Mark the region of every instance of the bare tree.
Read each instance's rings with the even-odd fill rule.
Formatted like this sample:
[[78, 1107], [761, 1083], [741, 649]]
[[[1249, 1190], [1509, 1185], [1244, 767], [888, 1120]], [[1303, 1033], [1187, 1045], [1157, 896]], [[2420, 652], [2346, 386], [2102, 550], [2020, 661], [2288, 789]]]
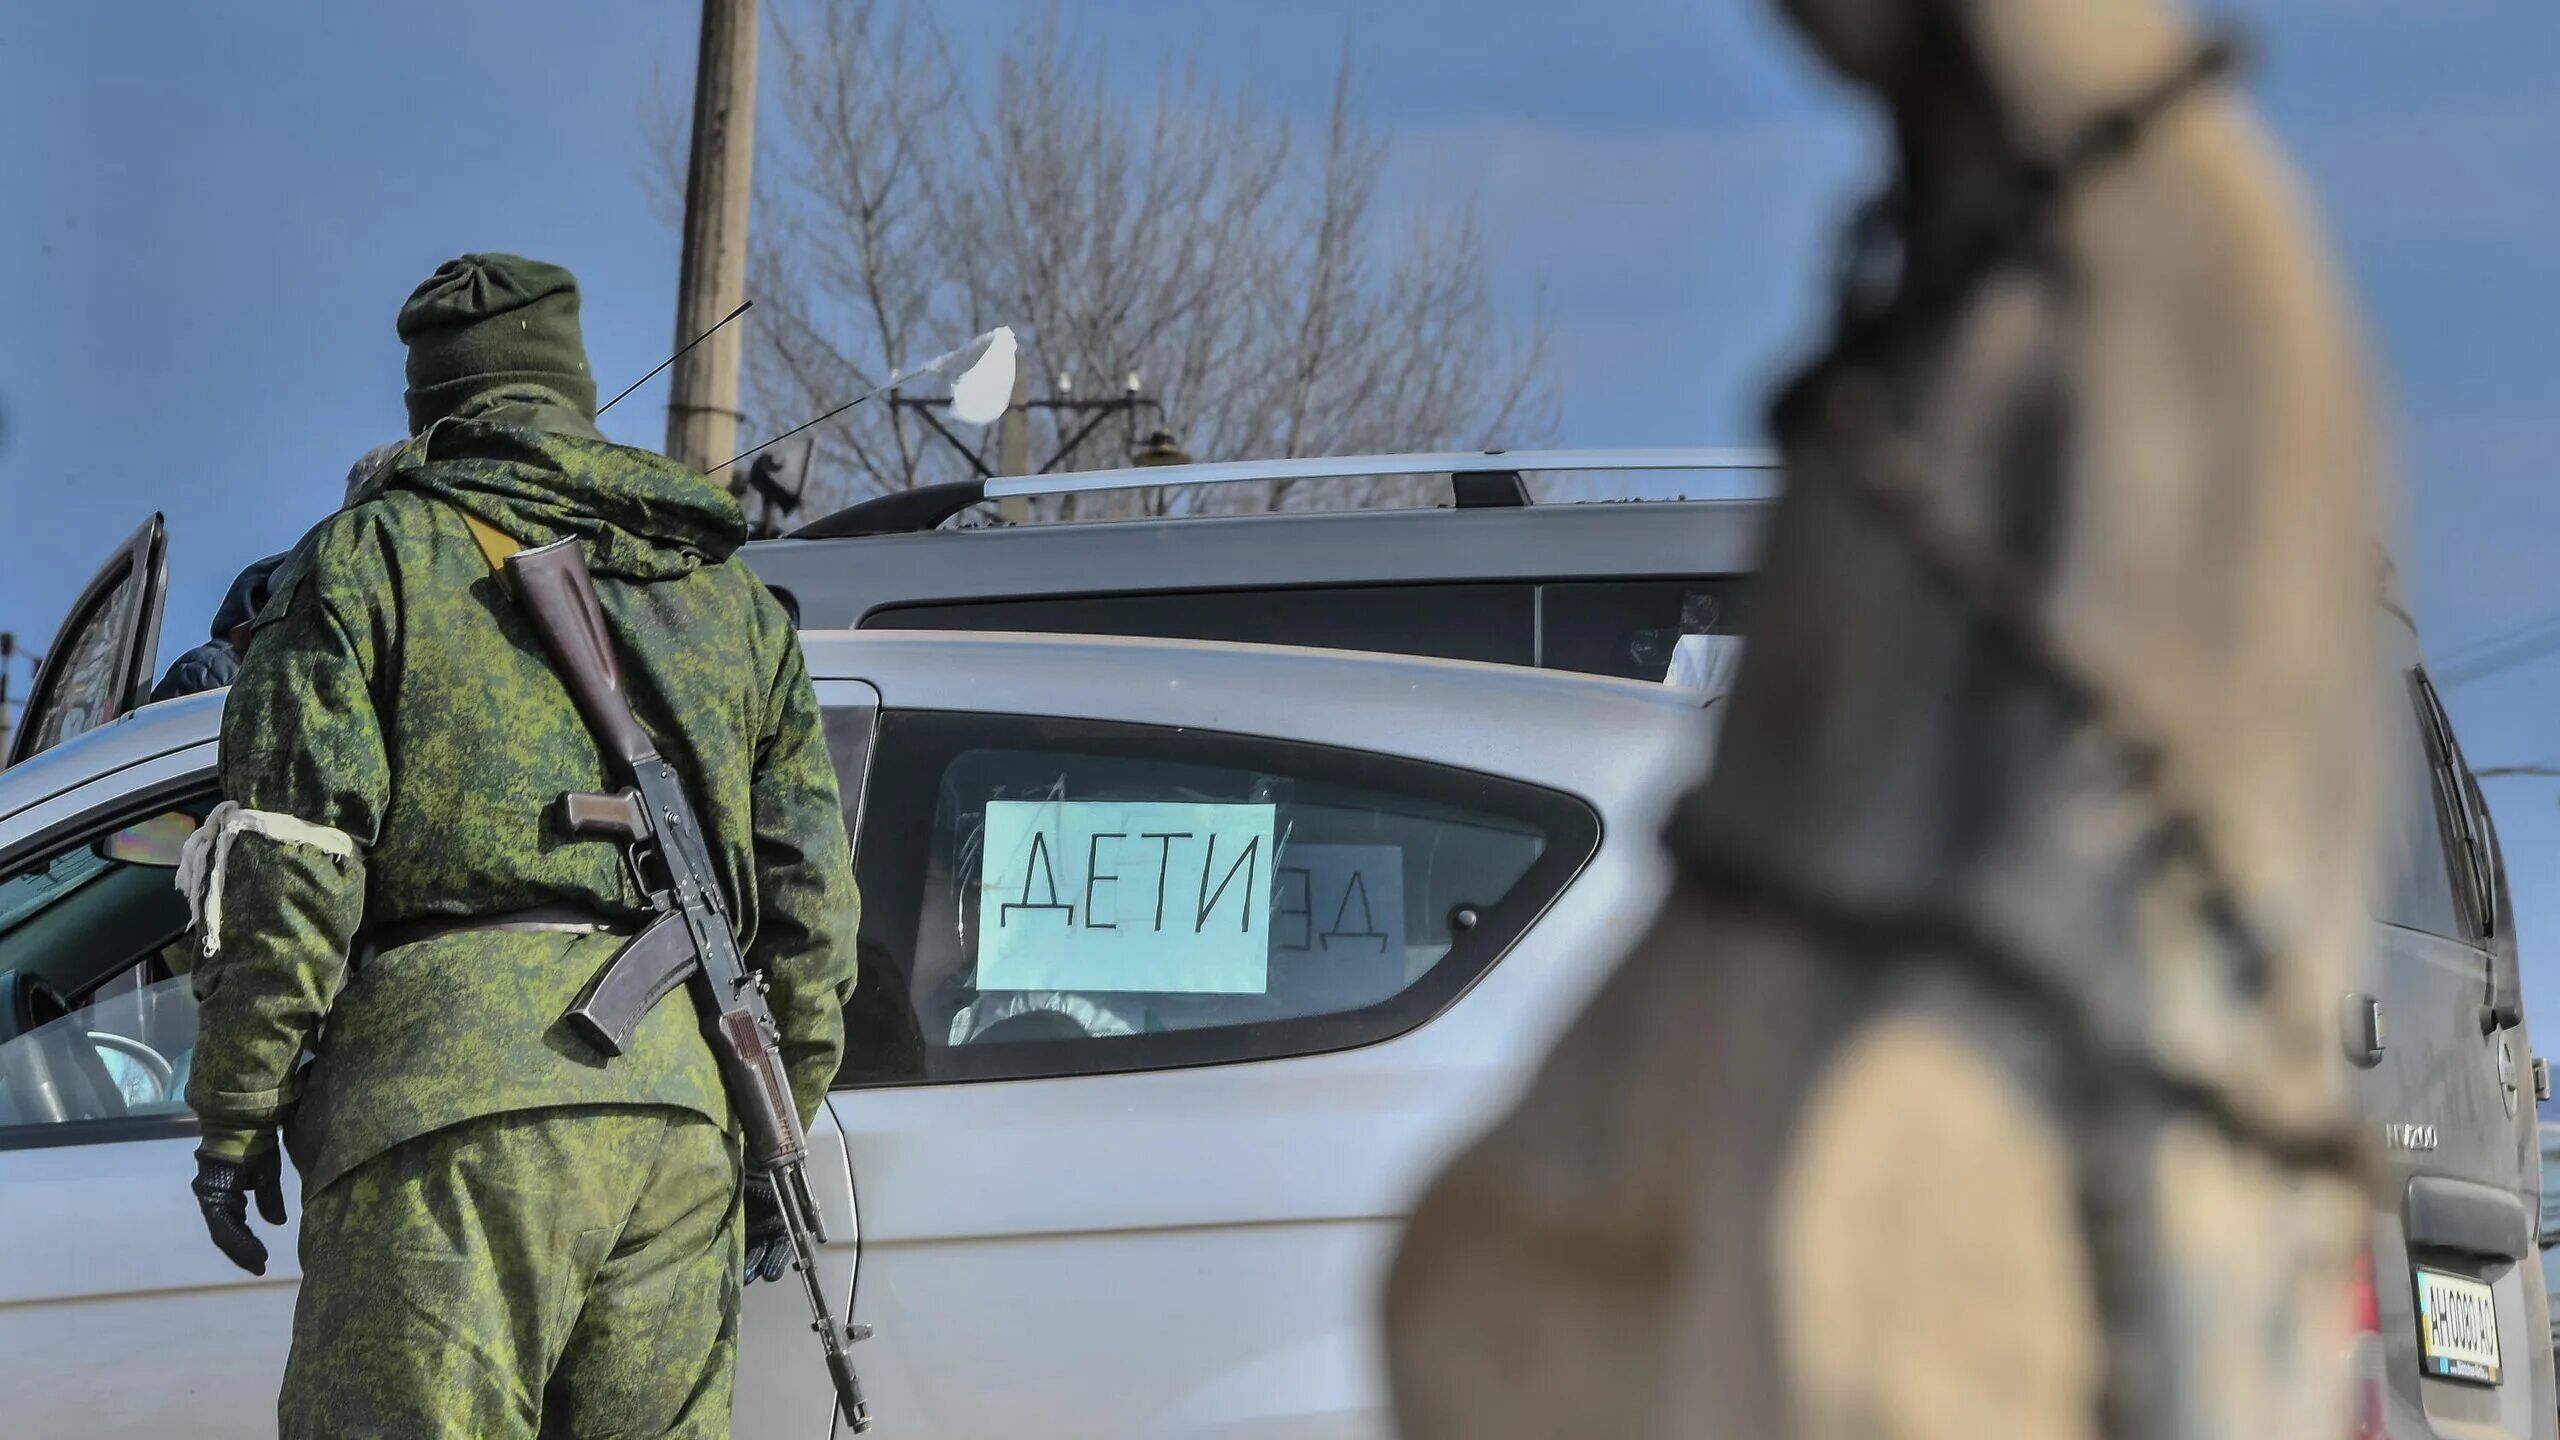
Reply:
[[[814, 416], [960, 337], [1000, 323], [1016, 328], [1034, 393], [1113, 394], [1136, 375], [1191, 454], [1210, 459], [1478, 446], [1544, 439], [1554, 428], [1544, 323], [1510, 326], [1495, 312], [1482, 233], [1472, 212], [1423, 219], [1390, 234], [1375, 197], [1389, 149], [1361, 120], [1347, 49], [1320, 144], [1304, 145], [1286, 119], [1204, 81], [1196, 64], [1169, 66], [1143, 102], [1115, 96], [1052, 18], [1002, 51], [992, 97], [977, 97], [923, 8], [905, 0], [775, 9], [749, 287], [758, 305], [746, 346], [748, 406], [766, 434]], [[910, 412], [866, 406], [815, 431], [812, 509], [974, 471]], [[1065, 498], [1047, 508], [1061, 516], [1287, 507], [1300, 497], [1258, 486]], [[1125, 463], [1129, 443], [1155, 422], [1122, 416], [1070, 449], [1079, 420], [1043, 410], [1032, 419], [1031, 464], [1073, 469]], [[1407, 496], [1412, 482], [1388, 479], [1334, 502]]]

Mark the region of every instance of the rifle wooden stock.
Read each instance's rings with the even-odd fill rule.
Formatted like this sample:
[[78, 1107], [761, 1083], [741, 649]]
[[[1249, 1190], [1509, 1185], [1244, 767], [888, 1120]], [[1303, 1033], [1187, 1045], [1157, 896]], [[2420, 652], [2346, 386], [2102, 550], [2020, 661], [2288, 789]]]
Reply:
[[559, 675], [585, 720], [612, 757], [631, 765], [657, 754], [656, 748], [634, 717], [625, 695], [618, 660], [578, 540], [571, 538], [513, 554], [504, 565], [521, 605], [529, 612]]

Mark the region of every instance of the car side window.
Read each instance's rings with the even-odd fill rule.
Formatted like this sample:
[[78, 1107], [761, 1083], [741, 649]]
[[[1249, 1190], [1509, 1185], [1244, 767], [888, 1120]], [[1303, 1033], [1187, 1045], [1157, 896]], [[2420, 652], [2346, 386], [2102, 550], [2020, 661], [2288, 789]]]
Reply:
[[2446, 815], [2450, 798], [2441, 793], [2442, 768], [2428, 737], [2424, 705], [2412, 672], [2401, 678], [2391, 703], [2386, 705], [2387, 812], [2380, 843], [2380, 872], [2374, 893], [2380, 919], [2388, 924], [2450, 938], [2469, 938], [2456, 897]]
[[130, 1136], [132, 1122], [154, 1120], [180, 1130], [189, 1117], [182, 1095], [195, 1042], [196, 1007], [189, 979], [188, 909], [173, 882], [179, 851], [213, 801], [207, 799], [90, 832], [13, 866], [0, 880], [0, 1148]]
[[1569, 882], [1598, 844], [1597, 819], [1576, 799], [1516, 782], [1394, 757], [1236, 735], [1023, 716], [890, 711], [882, 716], [865, 792], [856, 866], [864, 898], [861, 982], [850, 1010], [842, 1086], [1118, 1072], [1302, 1054], [1375, 1042], [1421, 1024], [1460, 996]]
[[1539, 588], [1539, 665], [1547, 668], [1660, 682], [1665, 678], [1679, 640], [1686, 635], [1734, 635], [1742, 632], [1740, 613], [1747, 583], [1731, 577], [1655, 580], [1548, 581]]

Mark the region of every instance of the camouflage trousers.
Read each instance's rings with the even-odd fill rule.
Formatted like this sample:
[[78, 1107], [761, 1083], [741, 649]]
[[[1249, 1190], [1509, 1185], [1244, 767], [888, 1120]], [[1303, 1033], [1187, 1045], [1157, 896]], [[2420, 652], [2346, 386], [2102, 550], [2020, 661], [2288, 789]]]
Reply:
[[593, 1106], [510, 1113], [469, 1121], [411, 1140], [365, 1162], [306, 1199], [299, 1240], [303, 1278], [278, 1413], [283, 1440], [366, 1437], [725, 1437], [729, 1431], [742, 1267], [739, 1158], [730, 1137], [703, 1116], [680, 1109]]

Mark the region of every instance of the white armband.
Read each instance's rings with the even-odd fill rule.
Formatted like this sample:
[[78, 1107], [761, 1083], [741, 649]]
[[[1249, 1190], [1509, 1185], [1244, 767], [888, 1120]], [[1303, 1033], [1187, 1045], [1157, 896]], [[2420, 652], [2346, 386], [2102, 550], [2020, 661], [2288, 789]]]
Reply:
[[346, 832], [280, 813], [247, 809], [226, 800], [213, 809], [185, 843], [174, 884], [188, 900], [192, 927], [200, 934], [202, 953], [209, 958], [220, 951], [221, 888], [231, 848], [236, 836], [245, 831], [279, 843], [300, 845], [320, 850], [340, 862], [356, 858], [359, 847]]

